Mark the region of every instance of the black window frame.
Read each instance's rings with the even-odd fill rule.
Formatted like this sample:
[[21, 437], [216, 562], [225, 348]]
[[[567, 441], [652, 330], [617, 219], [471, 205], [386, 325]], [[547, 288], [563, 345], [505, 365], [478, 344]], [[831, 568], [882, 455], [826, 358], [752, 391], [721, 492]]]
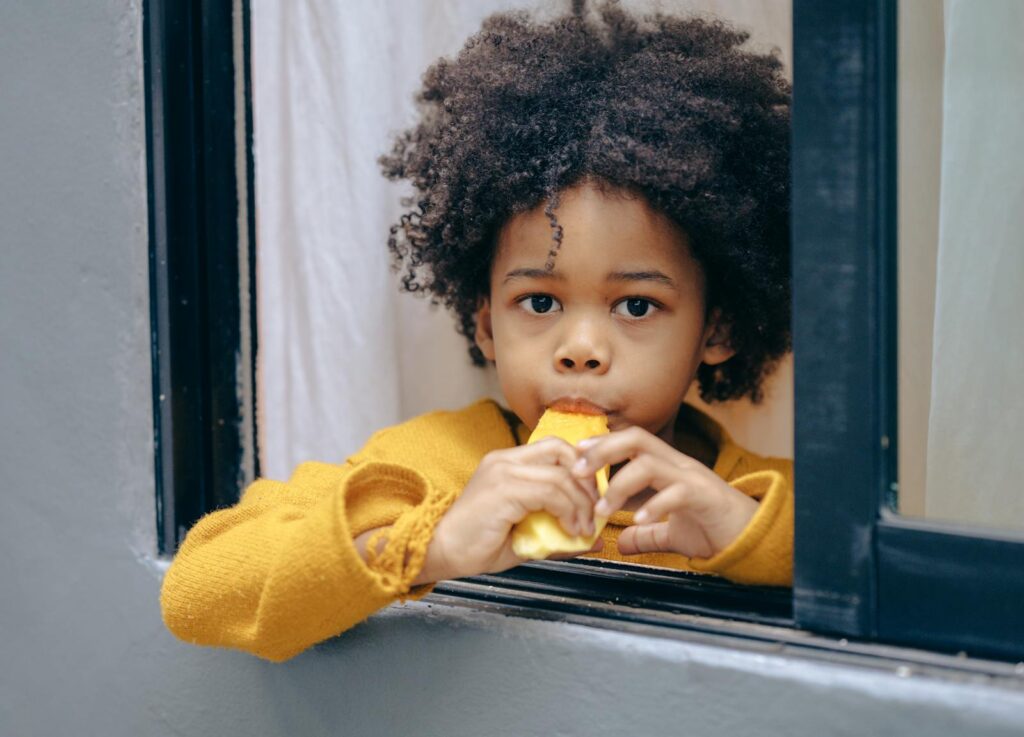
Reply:
[[[1024, 646], [1014, 642], [1014, 601], [1024, 601], [1024, 536], [900, 517], [891, 510], [896, 490], [896, 1], [885, 0], [794, 0], [793, 217], [796, 493], [794, 588], [740, 586], [712, 577], [604, 561], [535, 562], [500, 574], [437, 583], [434, 595], [574, 621], [585, 616], [611, 626], [641, 623], [717, 633], [739, 621], [745, 638], [801, 641], [800, 631], [1009, 660], [1021, 659]], [[253, 399], [237, 389], [239, 371], [254, 372], [255, 338], [251, 90], [248, 62], [248, 2], [146, 0], [144, 8], [150, 183], [155, 435], [157, 439], [158, 517], [162, 552], [172, 554], [189, 526], [203, 513], [235, 501], [256, 472]], [[230, 7], [242, 13], [245, 104], [235, 110], [234, 72], [228, 63], [235, 39]], [[249, 314], [232, 297], [246, 281], [235, 266], [248, 263]], [[245, 115], [244, 144], [239, 147], [234, 119]], [[249, 345], [238, 327], [249, 321]], [[237, 177], [240, 149], [245, 176]]]
[[1013, 661], [1024, 659], [1024, 606], [1024, 532], [987, 529], [902, 516], [894, 511], [897, 494], [897, 326], [897, 1], [794, 0], [794, 26], [793, 207], [796, 442], [796, 528], [794, 616], [799, 627], [859, 638]]
[[[255, 403], [256, 316], [251, 92], [248, 0], [143, 0], [143, 51], [145, 82], [150, 260], [150, 297], [156, 492], [157, 548], [161, 554], [173, 554], [191, 526], [206, 512], [237, 502], [241, 489], [258, 475]], [[239, 115], [243, 134], [238, 136]]]

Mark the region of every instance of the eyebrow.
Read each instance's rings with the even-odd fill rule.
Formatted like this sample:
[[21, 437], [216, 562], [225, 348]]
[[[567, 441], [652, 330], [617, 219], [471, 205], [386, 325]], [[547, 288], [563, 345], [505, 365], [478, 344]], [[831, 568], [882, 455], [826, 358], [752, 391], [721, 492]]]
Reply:
[[518, 278], [547, 279], [553, 279], [561, 281], [565, 281], [565, 276], [560, 272], [537, 268], [517, 268], [508, 272], [503, 280], [503, 284]]
[[[650, 281], [663, 284], [678, 291], [678, 286], [674, 280], [662, 272], [655, 270], [644, 270], [642, 271], [618, 271], [610, 273], [606, 278], [607, 281], [621, 282]], [[503, 284], [518, 278], [549, 279], [560, 281], [565, 281], [566, 277], [563, 273], [556, 271], [550, 271], [538, 268], [519, 268], [509, 271], [505, 276]]]
[[614, 272], [608, 275], [607, 279], [610, 281], [651, 281], [663, 284], [678, 291], [678, 287], [675, 281], [667, 275], [662, 272], [655, 270], [647, 270], [643, 271], [624, 271]]

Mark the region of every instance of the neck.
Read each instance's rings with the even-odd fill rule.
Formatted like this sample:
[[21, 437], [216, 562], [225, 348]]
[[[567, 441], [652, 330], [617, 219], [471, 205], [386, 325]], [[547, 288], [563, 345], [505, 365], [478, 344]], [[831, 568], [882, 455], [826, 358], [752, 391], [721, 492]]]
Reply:
[[659, 432], [659, 436], [677, 450], [698, 461], [709, 468], [713, 468], [717, 460], [719, 450], [709, 438], [693, 423], [688, 420], [689, 414], [677, 410], [672, 422], [667, 427], [667, 437]]

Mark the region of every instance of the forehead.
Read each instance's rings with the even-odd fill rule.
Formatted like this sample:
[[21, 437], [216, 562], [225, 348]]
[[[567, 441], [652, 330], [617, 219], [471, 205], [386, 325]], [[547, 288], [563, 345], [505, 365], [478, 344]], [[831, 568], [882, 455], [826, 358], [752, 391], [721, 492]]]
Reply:
[[[556, 270], [564, 271], [590, 270], [613, 265], [617, 268], [629, 265], [670, 269], [677, 279], [697, 270], [697, 265], [690, 255], [688, 240], [685, 233], [667, 217], [655, 210], [640, 196], [604, 192], [587, 183], [562, 192], [555, 214], [562, 231], [562, 243], [556, 258]], [[500, 231], [495, 259], [495, 270], [522, 266], [543, 267], [553, 244], [553, 230], [542, 204], [509, 220]]]

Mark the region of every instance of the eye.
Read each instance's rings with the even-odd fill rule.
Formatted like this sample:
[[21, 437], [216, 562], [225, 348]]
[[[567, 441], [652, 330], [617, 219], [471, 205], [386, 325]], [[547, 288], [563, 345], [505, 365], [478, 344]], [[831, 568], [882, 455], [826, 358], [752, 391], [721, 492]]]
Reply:
[[624, 317], [637, 318], [641, 318], [649, 315], [653, 311], [659, 309], [658, 305], [651, 300], [645, 298], [635, 297], [631, 297], [618, 302], [613, 308], [613, 312]]
[[535, 294], [520, 298], [519, 303], [526, 312], [533, 314], [544, 314], [555, 310], [561, 307], [560, 303], [553, 297], [549, 295], [539, 294]]

